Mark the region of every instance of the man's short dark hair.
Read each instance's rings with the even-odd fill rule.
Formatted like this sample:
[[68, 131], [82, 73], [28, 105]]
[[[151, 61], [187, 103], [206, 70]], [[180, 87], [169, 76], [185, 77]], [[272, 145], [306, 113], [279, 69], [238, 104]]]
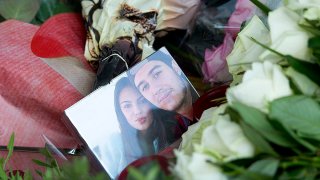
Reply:
[[174, 59], [173, 58], [165, 48], [162, 48], [160, 49], [143, 60], [131, 68], [129, 69], [131, 70], [127, 71], [127, 75], [129, 78], [133, 83], [134, 85], [134, 79], [136, 74], [142, 66], [143, 67], [147, 62], [156, 61], [160, 61], [164, 63], [171, 68], [172, 68], [172, 61], [174, 61]]

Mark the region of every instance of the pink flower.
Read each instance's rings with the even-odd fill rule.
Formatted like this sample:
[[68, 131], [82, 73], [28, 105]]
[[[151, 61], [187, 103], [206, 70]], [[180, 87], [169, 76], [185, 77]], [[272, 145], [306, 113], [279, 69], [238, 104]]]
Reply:
[[228, 70], [226, 61], [226, 57], [232, 50], [234, 42], [230, 34], [229, 33], [225, 36], [223, 44], [218, 47], [218, 48], [213, 47], [212, 49], [206, 49], [205, 54], [205, 61], [202, 66], [202, 71], [204, 75], [204, 80], [213, 84], [216, 83], [229, 81], [231, 80], [231, 76]]
[[204, 80], [213, 84], [227, 82], [231, 80], [231, 75], [230, 75], [227, 67], [226, 58], [229, 55], [233, 48], [234, 42], [233, 38], [235, 38], [240, 30], [241, 24], [246, 20], [250, 18], [254, 15], [256, 8], [251, 2], [250, 0], [238, 0], [236, 4], [235, 10], [232, 14], [228, 21], [228, 25], [225, 29], [225, 36], [223, 44], [216, 48], [214, 47], [211, 49], [206, 49], [205, 53], [204, 62], [202, 65], [202, 71], [204, 76]]
[[[235, 7], [235, 10], [230, 17], [228, 23], [228, 27], [225, 29], [226, 33], [231, 33], [233, 38], [236, 38], [237, 35], [240, 30], [241, 24], [245, 21], [249, 19], [254, 15], [256, 8], [254, 4], [249, 0], [238, 0]], [[228, 28], [229, 27], [231, 28]]]

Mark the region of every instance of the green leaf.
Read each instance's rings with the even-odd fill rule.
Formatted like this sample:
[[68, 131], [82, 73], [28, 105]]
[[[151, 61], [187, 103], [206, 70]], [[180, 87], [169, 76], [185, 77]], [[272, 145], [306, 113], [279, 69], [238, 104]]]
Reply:
[[315, 59], [319, 66], [320, 64], [320, 36], [315, 36], [317, 37], [310, 38], [308, 41], [308, 47], [312, 49], [313, 53], [313, 55], [317, 58]]
[[158, 176], [160, 172], [160, 170], [159, 166], [155, 166], [151, 168], [148, 173], [146, 177], [147, 180], [153, 180], [157, 179]]
[[265, 138], [271, 142], [272, 142], [281, 146], [288, 147], [294, 147], [297, 145], [292, 141], [293, 139], [292, 138], [283, 132], [276, 130], [268, 120], [266, 115], [257, 109], [250, 107], [240, 103], [235, 102], [231, 107], [235, 109], [241, 116], [243, 120], [244, 121], [259, 133]]
[[35, 16], [40, 6], [40, 1], [38, 0], [1, 0], [0, 3], [0, 14], [6, 19], [14, 19], [26, 22], [30, 22]]
[[50, 17], [54, 15], [54, 9], [56, 8], [57, 4], [60, 1], [56, 0], [41, 0], [40, 7], [33, 21], [33, 23], [37, 24], [41, 24], [47, 20]]
[[315, 57], [316, 64], [317, 62], [319, 66], [320, 64], [320, 50], [315, 50], [314, 49], [313, 54], [316, 58]]
[[279, 166], [279, 160], [277, 159], [273, 159], [269, 158], [271, 159], [264, 159], [257, 161], [254, 163], [249, 167], [249, 171], [251, 171], [266, 175], [272, 177], [274, 177], [276, 173]]
[[68, 12], [79, 12], [81, 9], [80, 3], [76, 1], [75, 0], [72, 4], [71, 2], [73, 1], [68, 2], [70, 3], [61, 3], [61, 2], [57, 4], [56, 8], [54, 10], [54, 14], [56, 14]]
[[320, 47], [320, 36], [315, 36], [317, 37], [310, 38], [308, 41], [308, 47], [314, 49], [319, 49]]
[[8, 150], [10, 154], [12, 154], [14, 147], [14, 143], [15, 135], [13, 132], [10, 137], [10, 138], [9, 142], [7, 146], [7, 150]]
[[102, 173], [95, 174], [97, 175], [93, 178], [96, 180], [110, 180], [111, 178], [106, 175], [107, 174], [100, 172]]
[[57, 176], [56, 175], [53, 169], [49, 168], [47, 168], [45, 172], [41, 174], [43, 175], [41, 176], [43, 179], [44, 180], [48, 180], [55, 179], [53, 178]]
[[[295, 84], [295, 82], [293, 78], [291, 77], [289, 77], [289, 83], [290, 87], [294, 94], [303, 94], [299, 88], [297, 84]], [[288, 73], [287, 75], [289, 75]]]
[[128, 169], [129, 175], [127, 176], [131, 177], [136, 180], [145, 180], [145, 178], [143, 174], [137, 169], [133, 167], [129, 167]]
[[[286, 132], [288, 132], [293, 139], [294, 137], [295, 141], [296, 141], [306, 148], [308, 149], [312, 152], [316, 152], [317, 148], [313, 145], [308, 142], [302, 138], [301, 138], [298, 136], [297, 135], [293, 130], [287, 127], [287, 125], [283, 125], [284, 129], [285, 127]], [[298, 149], [300, 153], [304, 152], [304, 150]]]
[[3, 18], [0, 14], [0, 23], [6, 20], [7, 19]]
[[298, 59], [288, 55], [286, 55], [285, 58], [289, 64], [293, 68], [297, 71], [303, 74], [318, 85], [320, 86], [320, 75], [319, 77], [320, 68], [317, 64], [311, 63], [301, 60]]
[[240, 180], [272, 180], [272, 178], [263, 174], [250, 171], [242, 167], [236, 165], [232, 163], [224, 163], [223, 166], [225, 166], [230, 169], [233, 169], [236, 174], [236, 175], [239, 174], [239, 175], [233, 178], [231, 179]]
[[73, 159], [73, 161], [65, 163], [60, 169], [56, 168], [47, 168], [46, 171], [43, 176], [42, 176], [44, 180], [59, 179], [83, 179], [102, 180], [107, 180], [111, 178], [106, 175], [106, 173], [101, 173], [94, 175], [94, 176], [90, 174], [89, 167], [89, 163], [87, 158], [85, 157], [80, 157], [82, 158], [77, 158]]
[[11, 169], [10, 171], [10, 175], [9, 173], [10, 179], [11, 180], [22, 180], [22, 176], [21, 176], [19, 171], [15, 172], [17, 173], [15, 175]]
[[45, 156], [47, 158], [51, 159], [54, 157], [52, 155], [48, 149], [48, 147], [46, 146], [43, 148], [42, 148], [39, 150], [41, 154]]
[[[88, 174], [89, 170], [89, 166], [88, 161], [86, 158], [78, 158], [80, 159], [75, 159], [72, 164], [68, 164], [64, 166], [66, 168], [72, 172], [76, 174], [81, 174], [83, 172], [87, 172]], [[67, 173], [69, 172], [65, 172], [63, 173]], [[76, 166], [74, 165], [77, 164]]]
[[30, 171], [25, 171], [24, 174], [23, 179], [26, 180], [32, 180], [33, 178], [33, 177]]
[[307, 180], [313, 180], [317, 174], [318, 173], [317, 168], [311, 167], [306, 167], [302, 166], [297, 168], [285, 169], [285, 171], [281, 174], [279, 175], [278, 179], [281, 180], [287, 180], [292, 179], [296, 180], [300, 179]]
[[58, 164], [56, 160], [54, 159], [52, 159], [50, 165], [54, 168], [58, 167]]
[[320, 36], [320, 32], [319, 29], [315, 29], [317, 28], [311, 25], [312, 26], [310, 26], [303, 24], [299, 24], [300, 27], [309, 32], [313, 34], [313, 35]]
[[0, 164], [2, 168], [5, 160], [4, 158], [0, 158]]
[[37, 170], [35, 170], [38, 175], [42, 177], [43, 177], [43, 173], [41, 171]]
[[278, 155], [273, 149], [267, 141], [258, 133], [253, 129], [245, 123], [242, 120], [240, 123], [241, 128], [243, 129], [244, 133], [249, 140], [254, 144], [256, 149], [258, 152], [262, 152], [273, 155], [274, 156], [278, 156]]
[[46, 163], [36, 159], [31, 160], [38, 165], [41, 166], [45, 167], [52, 168], [52, 165]]
[[320, 132], [317, 134], [311, 134], [307, 133], [297, 132], [297, 136], [304, 138], [316, 140], [317, 140], [319, 145], [320, 142]]
[[7, 163], [12, 155], [14, 147], [14, 142], [15, 136], [13, 132], [10, 137], [9, 143], [8, 143], [7, 147], [8, 153], [6, 158], [3, 164], [3, 168], [4, 170]]
[[244, 171], [241, 175], [234, 179], [237, 180], [272, 180], [272, 178], [268, 176], [261, 174], [248, 171]]
[[301, 95], [296, 96], [290, 96], [278, 99], [271, 102], [270, 107], [270, 118], [276, 119], [280, 122], [293, 130], [296, 130], [302, 133], [313, 135], [311, 134], [315, 134], [315, 135], [319, 134], [320, 124], [320, 105], [316, 101], [309, 97]]
[[41, 24], [43, 23], [52, 16], [56, 15], [57, 14], [67, 12], [80, 12], [81, 10], [81, 6], [79, 1], [68, 1], [50, 0], [41, 0], [40, 7], [36, 15], [32, 21], [33, 24]]
[[0, 168], [0, 179], [3, 180], [7, 180], [8, 178], [7, 174], [6, 173], [3, 168]]

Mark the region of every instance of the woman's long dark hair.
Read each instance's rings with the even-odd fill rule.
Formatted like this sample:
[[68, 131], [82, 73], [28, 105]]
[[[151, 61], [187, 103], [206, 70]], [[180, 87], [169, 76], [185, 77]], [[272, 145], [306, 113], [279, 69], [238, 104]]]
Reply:
[[[114, 105], [116, 113], [120, 126], [124, 148], [126, 159], [127, 157], [127, 164], [143, 156], [152, 154], [157, 153], [157, 150], [161, 150], [173, 142], [168, 142], [165, 125], [163, 125], [163, 117], [167, 118], [172, 117], [173, 113], [158, 109], [155, 106], [148, 102], [150, 104], [152, 111], [153, 122], [147, 130], [147, 133], [143, 134], [138, 130], [132, 127], [127, 121], [120, 107], [119, 96], [121, 92], [125, 87], [130, 86], [135, 89], [135, 86], [131, 83], [127, 77], [122, 77], [117, 83], [115, 87], [114, 100]], [[155, 149], [154, 144], [155, 139], [157, 142], [157, 149]], [[140, 92], [137, 90], [138, 94]], [[173, 123], [176, 121], [174, 119]]]

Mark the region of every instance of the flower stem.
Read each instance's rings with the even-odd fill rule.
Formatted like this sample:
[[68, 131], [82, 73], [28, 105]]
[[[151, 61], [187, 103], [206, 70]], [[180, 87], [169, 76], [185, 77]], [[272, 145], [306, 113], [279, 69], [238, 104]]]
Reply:
[[286, 56], [272, 49], [266, 45], [263, 44], [258, 41], [252, 37], [249, 37], [250, 39], [259, 45], [268, 50], [278, 55], [279, 56], [284, 58]]
[[265, 5], [258, 0], [250, 0], [253, 4], [257, 6], [261, 11], [267, 15], [268, 15], [268, 13], [272, 10], [270, 9]]

